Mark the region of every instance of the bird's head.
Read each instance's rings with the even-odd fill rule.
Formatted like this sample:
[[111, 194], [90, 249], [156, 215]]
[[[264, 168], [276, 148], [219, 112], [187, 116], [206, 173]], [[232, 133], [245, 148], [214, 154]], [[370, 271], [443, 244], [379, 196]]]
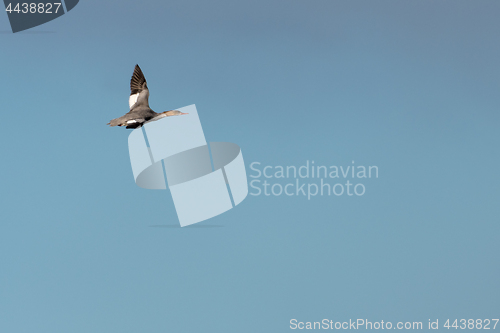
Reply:
[[171, 111], [166, 111], [162, 113], [166, 116], [175, 116], [189, 114], [187, 113], [183, 113], [177, 110], [169, 110]]

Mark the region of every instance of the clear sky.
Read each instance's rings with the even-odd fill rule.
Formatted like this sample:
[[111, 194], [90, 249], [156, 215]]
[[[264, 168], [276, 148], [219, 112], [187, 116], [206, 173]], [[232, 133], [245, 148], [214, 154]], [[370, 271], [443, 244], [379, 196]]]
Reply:
[[[0, 106], [2, 116], [0, 254], [0, 332], [290, 332], [290, 320], [306, 321], [364, 319], [372, 321], [436, 321], [497, 318], [500, 309], [499, 266], [500, 130], [500, 1], [425, 0], [413, 1], [264, 0], [245, 1], [82, 0], [71, 12], [34, 29], [12, 35], [6, 13], [0, 13]], [[128, 130], [106, 127], [107, 121], [128, 112], [129, 79], [137, 62], [148, 80], [151, 107], [158, 112], [196, 103], [207, 141], [236, 142], [241, 148], [249, 176], [251, 163], [303, 166], [308, 160], [325, 166], [378, 165], [379, 178], [363, 180], [367, 192], [362, 196], [249, 196], [237, 208], [192, 227], [180, 228], [169, 191], [144, 190], [134, 184], [127, 146]], [[283, 185], [290, 181], [270, 179]]]

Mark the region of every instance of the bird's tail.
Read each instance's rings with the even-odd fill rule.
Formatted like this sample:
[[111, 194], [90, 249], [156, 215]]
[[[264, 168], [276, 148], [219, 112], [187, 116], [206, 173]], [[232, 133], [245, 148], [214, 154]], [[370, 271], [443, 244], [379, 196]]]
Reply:
[[112, 127], [117, 126], [121, 126], [122, 121], [121, 116], [120, 118], [116, 118], [111, 120], [110, 121], [107, 125], [110, 125]]

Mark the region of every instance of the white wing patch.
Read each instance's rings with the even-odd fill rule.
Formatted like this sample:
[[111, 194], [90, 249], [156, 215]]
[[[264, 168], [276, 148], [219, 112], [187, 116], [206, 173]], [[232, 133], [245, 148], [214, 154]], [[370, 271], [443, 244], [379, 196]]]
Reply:
[[144, 120], [142, 117], [141, 119], [137, 119], [129, 120], [125, 123], [127, 124], [142, 123], [144, 122]]
[[130, 95], [129, 100], [129, 106], [131, 110], [133, 106], [136, 103], [139, 96], [139, 93], [135, 93], [137, 94]]

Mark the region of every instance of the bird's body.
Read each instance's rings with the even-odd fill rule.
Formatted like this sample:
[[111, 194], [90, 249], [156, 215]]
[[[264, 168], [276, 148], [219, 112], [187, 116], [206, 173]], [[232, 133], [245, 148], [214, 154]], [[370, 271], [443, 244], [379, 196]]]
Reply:
[[139, 66], [136, 64], [130, 84], [131, 93], [129, 99], [129, 103], [130, 111], [123, 116], [112, 120], [107, 124], [111, 126], [126, 126], [127, 129], [140, 127], [148, 122], [157, 120], [165, 117], [186, 114], [176, 110], [166, 111], [161, 113], [157, 113], [150, 108], [148, 100], [149, 98], [149, 92], [145, 78]]

